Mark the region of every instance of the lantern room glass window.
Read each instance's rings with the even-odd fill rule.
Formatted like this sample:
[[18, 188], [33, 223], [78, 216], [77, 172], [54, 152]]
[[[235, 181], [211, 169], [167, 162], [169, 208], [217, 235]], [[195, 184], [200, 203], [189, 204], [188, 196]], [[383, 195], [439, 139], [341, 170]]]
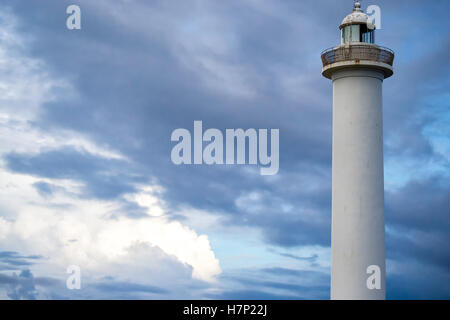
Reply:
[[342, 43], [349, 43], [350, 41], [350, 26], [347, 26], [342, 29]]
[[369, 41], [367, 42], [371, 43], [375, 43], [375, 32], [374, 30], [370, 30], [369, 33]]
[[361, 42], [370, 43], [375, 43], [375, 34], [373, 28], [372, 30], [368, 29], [366, 25], [361, 25], [361, 36], [360, 40]]
[[351, 25], [351, 42], [360, 42], [360, 25]]
[[367, 25], [361, 24], [361, 25], [358, 24], [354, 25], [349, 25], [342, 28], [341, 33], [341, 44], [353, 42], [361, 42], [375, 44], [375, 33], [373, 29], [372, 30], [367, 28]]

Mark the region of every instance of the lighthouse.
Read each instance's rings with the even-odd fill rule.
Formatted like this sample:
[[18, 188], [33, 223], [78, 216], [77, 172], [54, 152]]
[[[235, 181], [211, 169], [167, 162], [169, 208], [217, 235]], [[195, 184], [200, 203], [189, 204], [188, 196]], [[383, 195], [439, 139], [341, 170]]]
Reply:
[[331, 299], [385, 299], [386, 290], [385, 283], [385, 237], [383, 155], [382, 92], [383, 80], [393, 75], [394, 52], [389, 49], [375, 44], [375, 27], [368, 15], [364, 13], [359, 2], [355, 2], [353, 11], [344, 18], [339, 28], [341, 32], [341, 44], [321, 52], [323, 66], [322, 75], [332, 81], [333, 93], [332, 183]]

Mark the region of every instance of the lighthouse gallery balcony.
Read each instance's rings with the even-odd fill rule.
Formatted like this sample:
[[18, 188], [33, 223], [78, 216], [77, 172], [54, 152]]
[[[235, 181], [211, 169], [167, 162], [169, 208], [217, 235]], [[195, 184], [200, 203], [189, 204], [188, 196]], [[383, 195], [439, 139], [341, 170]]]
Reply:
[[394, 52], [388, 48], [366, 43], [362, 44], [352, 44], [342, 45], [324, 50], [321, 54], [321, 58], [323, 65], [323, 75], [328, 78], [329, 72], [331, 69], [348, 67], [352, 65], [356, 67], [359, 65], [363, 66], [372, 66], [383, 71], [387, 77], [392, 76], [392, 69], [394, 58]]
[[391, 66], [393, 65], [394, 57], [394, 52], [391, 50], [385, 47], [376, 46], [364, 44], [359, 45], [357, 44], [353, 44], [348, 46], [343, 46], [333, 47], [325, 50], [321, 53], [321, 57], [322, 61], [324, 67], [330, 64], [337, 62], [353, 60], [365, 60], [385, 63]]

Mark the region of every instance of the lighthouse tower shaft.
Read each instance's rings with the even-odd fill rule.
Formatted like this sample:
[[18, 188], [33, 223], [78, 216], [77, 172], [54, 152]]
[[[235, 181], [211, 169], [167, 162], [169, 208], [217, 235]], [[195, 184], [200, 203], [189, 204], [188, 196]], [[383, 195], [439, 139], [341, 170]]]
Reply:
[[384, 211], [384, 192], [382, 118], [382, 81], [393, 74], [392, 66], [394, 57], [393, 51], [374, 44], [374, 27], [356, 2], [353, 12], [345, 18], [340, 27], [342, 31], [342, 44], [322, 52], [323, 75], [333, 81], [333, 139], [332, 162], [332, 246], [331, 269], [331, 299], [385, 299], [386, 290], [385, 283], [385, 234]]
[[[382, 122], [382, 82], [385, 76], [381, 73], [370, 69], [351, 69], [333, 73], [333, 142], [332, 165], [332, 242], [331, 299], [385, 299], [385, 251], [383, 159]], [[380, 271], [380, 288], [369, 289], [367, 283], [369, 266], [377, 266]]]

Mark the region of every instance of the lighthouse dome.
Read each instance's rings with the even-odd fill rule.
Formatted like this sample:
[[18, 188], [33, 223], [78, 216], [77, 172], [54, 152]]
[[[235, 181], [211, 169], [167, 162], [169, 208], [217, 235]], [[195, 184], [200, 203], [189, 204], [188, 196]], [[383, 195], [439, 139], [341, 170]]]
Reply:
[[341, 24], [341, 28], [346, 25], [355, 24], [367, 24], [367, 23], [369, 19], [368, 15], [363, 12], [352, 12], [344, 18]]
[[372, 26], [371, 20], [367, 14], [363, 12], [361, 8], [361, 4], [359, 2], [355, 2], [354, 7], [352, 12], [344, 18], [340, 26], [340, 30], [341, 29], [346, 26], [350, 25], [361, 24], [370, 26], [371, 30], [373, 25]]

